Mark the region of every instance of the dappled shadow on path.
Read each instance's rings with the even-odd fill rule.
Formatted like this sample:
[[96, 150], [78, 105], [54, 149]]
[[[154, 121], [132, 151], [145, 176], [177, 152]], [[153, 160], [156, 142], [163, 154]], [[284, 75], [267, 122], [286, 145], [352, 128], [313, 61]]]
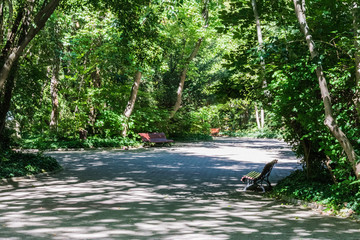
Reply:
[[[0, 186], [0, 238], [19, 239], [258, 239], [262, 238], [267, 239], [357, 239], [359, 232], [359, 225], [348, 220], [318, 215], [308, 210], [285, 205], [266, 198], [260, 192], [238, 192], [243, 187], [238, 178], [249, 170], [262, 168], [264, 163], [242, 159], [240, 154], [237, 161], [234, 156], [221, 154], [212, 157], [207, 154], [198, 154], [181, 148], [170, 148], [144, 149], [132, 151], [96, 151], [51, 153], [64, 165], [65, 171], [49, 177], [42, 177], [36, 180], [19, 181], [18, 186]], [[277, 165], [278, 176], [288, 174], [290, 168], [296, 168], [295, 162], [283, 160], [283, 165]]]

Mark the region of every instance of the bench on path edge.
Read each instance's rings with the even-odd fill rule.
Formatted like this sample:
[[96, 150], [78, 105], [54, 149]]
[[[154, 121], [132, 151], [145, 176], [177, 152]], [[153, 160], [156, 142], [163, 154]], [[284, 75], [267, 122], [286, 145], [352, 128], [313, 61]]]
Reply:
[[138, 133], [142, 139], [144, 143], [171, 143], [175, 141], [166, 138], [165, 133], [161, 132], [162, 133]]
[[252, 171], [242, 177], [241, 180], [242, 181], [246, 183], [246, 187], [242, 190], [244, 191], [248, 190], [246, 189], [252, 186], [260, 186], [264, 193], [265, 191], [263, 184], [264, 180], [267, 184], [270, 189], [271, 187], [271, 185], [269, 179], [270, 174], [274, 166], [278, 161], [277, 159], [274, 160], [266, 164], [263, 169], [261, 173], [260, 172]]
[[211, 135], [212, 136], [217, 136], [219, 134], [220, 130], [220, 128], [212, 128], [210, 129]]

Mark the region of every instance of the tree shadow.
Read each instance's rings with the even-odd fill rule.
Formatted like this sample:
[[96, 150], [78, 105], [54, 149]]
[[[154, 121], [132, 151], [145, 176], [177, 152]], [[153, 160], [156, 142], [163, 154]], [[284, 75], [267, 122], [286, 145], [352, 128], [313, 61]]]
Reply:
[[[345, 219], [319, 215], [307, 209], [284, 204], [280, 202], [265, 198], [263, 194], [255, 191], [245, 192], [237, 191], [244, 186], [240, 181], [241, 176], [251, 170], [260, 169], [264, 166], [263, 162], [243, 160], [234, 160], [234, 156], [225, 157], [202, 155], [176, 148], [155, 148], [130, 151], [94, 151], [50, 153], [64, 165], [65, 171], [56, 174], [18, 182], [18, 186], [8, 187], [0, 187], [0, 219], [2, 223], [0, 227], [1, 238], [18, 239], [203, 239], [334, 239], [338, 238], [357, 239], [360, 231], [358, 224]], [[278, 176], [287, 174], [297, 166], [296, 162], [283, 159], [284, 163], [274, 166], [278, 173], [272, 181], [276, 182]]]

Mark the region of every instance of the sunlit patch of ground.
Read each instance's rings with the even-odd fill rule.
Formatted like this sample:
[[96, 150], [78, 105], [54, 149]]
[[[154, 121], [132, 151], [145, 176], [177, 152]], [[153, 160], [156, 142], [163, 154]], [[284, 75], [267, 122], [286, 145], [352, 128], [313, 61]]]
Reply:
[[358, 239], [360, 229], [358, 224], [345, 219], [319, 215], [307, 209], [286, 205], [263, 197], [262, 192], [241, 192], [243, 185], [238, 179], [250, 170], [261, 170], [265, 163], [275, 158], [280, 159], [271, 176], [273, 183], [287, 175], [298, 166], [297, 160], [285, 144], [275, 140], [256, 140], [228, 138], [220, 138], [213, 142], [182, 145], [169, 148], [154, 148], [129, 151], [103, 151], [57, 152], [50, 153], [61, 162], [66, 170], [50, 177], [23, 180], [7, 186], [0, 186], [0, 239], [172, 239], [207, 239]]

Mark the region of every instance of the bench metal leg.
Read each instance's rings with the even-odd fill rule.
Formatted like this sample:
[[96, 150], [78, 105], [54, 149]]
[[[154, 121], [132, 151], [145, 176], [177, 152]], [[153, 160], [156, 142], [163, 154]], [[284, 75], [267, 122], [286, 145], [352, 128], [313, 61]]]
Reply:
[[[259, 186], [262, 190], [263, 194], [265, 191], [265, 189], [262, 182], [258, 183], [257, 181], [256, 183], [251, 181], [247, 181], [247, 183], [243, 190], [244, 191], [246, 191], [249, 187], [254, 186]], [[270, 182], [267, 181], [269, 186], [271, 187]]]

